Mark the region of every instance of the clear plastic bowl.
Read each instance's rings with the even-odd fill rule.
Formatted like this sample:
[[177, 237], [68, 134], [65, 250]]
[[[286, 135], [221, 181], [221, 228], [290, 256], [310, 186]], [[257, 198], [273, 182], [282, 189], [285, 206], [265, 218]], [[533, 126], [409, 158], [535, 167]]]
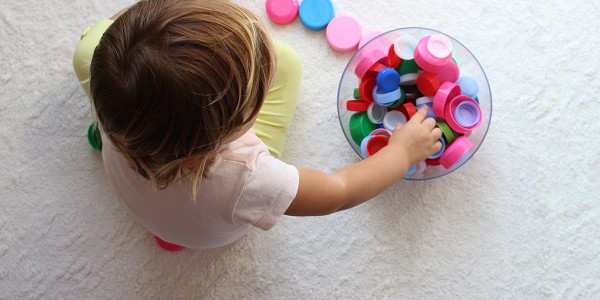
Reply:
[[[406, 27], [397, 29], [383, 33], [366, 44], [356, 52], [347, 65], [341, 77], [338, 92], [338, 115], [341, 127], [348, 142], [360, 158], [363, 159], [359, 144], [355, 144], [351, 137], [349, 127], [349, 120], [354, 112], [345, 110], [346, 101], [353, 99], [354, 89], [358, 87], [360, 82], [354, 71], [364, 52], [369, 51], [375, 47], [381, 47], [382, 52], [387, 46], [388, 50], [399, 34], [410, 34], [418, 39], [435, 34], [442, 34], [448, 37], [453, 45], [453, 57], [460, 69], [461, 76], [469, 76], [475, 79], [479, 86], [478, 98], [482, 113], [481, 120], [481, 125], [466, 136], [473, 144], [467, 153], [451, 168], [447, 169], [442, 166], [429, 166], [421, 173], [416, 172], [404, 179], [411, 180], [424, 180], [438, 178], [454, 171], [466, 163], [477, 151], [483, 142], [489, 128], [492, 114], [492, 98], [489, 84], [483, 68], [473, 54], [460, 42], [448, 35], [432, 29], [416, 27]], [[387, 54], [387, 50], [383, 51]]]

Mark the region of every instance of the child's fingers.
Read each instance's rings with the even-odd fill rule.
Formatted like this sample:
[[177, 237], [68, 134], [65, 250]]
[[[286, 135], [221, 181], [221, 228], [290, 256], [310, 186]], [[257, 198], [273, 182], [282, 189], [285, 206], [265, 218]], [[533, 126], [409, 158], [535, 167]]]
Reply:
[[397, 123], [395, 128], [394, 129], [394, 133], [398, 131], [403, 127], [402, 123]]
[[422, 123], [424, 127], [426, 127], [430, 132], [435, 128], [436, 124], [436, 123], [435, 119], [431, 118], [426, 118]]
[[428, 107], [426, 106], [424, 106], [416, 112], [410, 120], [409, 122], [416, 122], [417, 124], [421, 124], [425, 119], [428, 112]]
[[434, 139], [437, 140], [442, 137], [442, 132], [440, 128], [436, 127], [431, 131], [433, 132], [431, 132]]

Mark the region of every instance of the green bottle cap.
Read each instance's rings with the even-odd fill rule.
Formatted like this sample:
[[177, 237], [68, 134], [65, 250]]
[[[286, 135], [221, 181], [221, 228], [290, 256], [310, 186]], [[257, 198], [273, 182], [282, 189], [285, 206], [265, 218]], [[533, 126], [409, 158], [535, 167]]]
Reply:
[[417, 73], [419, 69], [418, 70], [418, 66], [414, 59], [410, 60], [403, 60], [400, 66], [397, 70], [400, 75], [415, 73]]
[[349, 127], [351, 136], [356, 145], [360, 145], [363, 139], [370, 134], [373, 130], [377, 129], [377, 125], [370, 122], [370, 121], [366, 112], [359, 112], [361, 113], [356, 113], [351, 116], [349, 123]]
[[452, 143], [456, 138], [456, 136], [454, 132], [452, 130], [447, 124], [446, 122], [437, 122], [437, 127], [441, 129], [443, 136], [447, 143], [448, 144]]
[[102, 151], [102, 144], [101, 135], [98, 128], [97, 123], [98, 122], [92, 122], [89, 127], [87, 133], [88, 141], [92, 148], [93, 148], [98, 151]]
[[357, 100], [362, 100], [360, 96], [360, 93], [358, 88], [355, 88], [354, 91], [354, 99]]

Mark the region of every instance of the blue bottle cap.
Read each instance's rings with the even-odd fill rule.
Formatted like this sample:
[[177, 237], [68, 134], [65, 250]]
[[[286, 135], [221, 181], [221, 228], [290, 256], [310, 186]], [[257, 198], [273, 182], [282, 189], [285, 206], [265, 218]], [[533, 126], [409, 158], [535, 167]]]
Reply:
[[446, 148], [446, 143], [444, 139], [445, 138], [439, 138], [439, 142], [440, 141], [442, 145], [441, 149], [437, 152], [428, 157], [430, 159], [436, 159], [440, 157], [442, 155]]
[[328, 0], [304, 0], [300, 3], [299, 12], [299, 17], [303, 25], [309, 29], [314, 30], [323, 30], [334, 17], [334, 9], [332, 3]]
[[461, 76], [455, 83], [459, 85], [461, 89], [461, 94], [465, 95], [469, 97], [474, 98], [477, 96], [479, 90], [479, 86], [475, 79], [471, 77], [467, 76]]
[[377, 86], [384, 92], [391, 92], [395, 90], [399, 87], [400, 83], [400, 76], [396, 70], [392, 68], [386, 67], [379, 72], [376, 77]]

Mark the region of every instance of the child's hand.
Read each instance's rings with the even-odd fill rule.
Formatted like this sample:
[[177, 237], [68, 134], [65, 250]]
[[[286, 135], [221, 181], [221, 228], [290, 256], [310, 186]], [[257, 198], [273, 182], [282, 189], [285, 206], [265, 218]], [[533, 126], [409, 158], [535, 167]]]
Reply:
[[441, 144], [438, 140], [442, 135], [441, 129], [437, 128], [435, 119], [431, 118], [425, 118], [429, 109], [425, 106], [416, 113], [404, 126], [398, 123], [389, 141], [388, 146], [395, 147], [400, 151], [405, 151], [405, 155], [410, 160], [410, 165], [414, 165], [432, 155], [441, 149]]

